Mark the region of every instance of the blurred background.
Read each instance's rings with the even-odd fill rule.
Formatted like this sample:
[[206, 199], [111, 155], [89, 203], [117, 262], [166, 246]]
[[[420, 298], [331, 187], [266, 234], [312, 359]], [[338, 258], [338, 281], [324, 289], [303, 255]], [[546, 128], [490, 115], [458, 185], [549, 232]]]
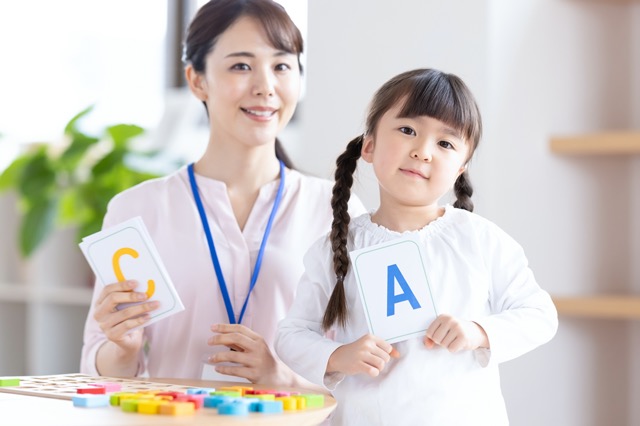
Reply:
[[[503, 389], [512, 425], [640, 425], [640, 205], [640, 2], [629, 0], [418, 0], [281, 0], [302, 31], [306, 41], [304, 95], [292, 122], [280, 137], [299, 170], [331, 179], [335, 159], [350, 139], [363, 131], [366, 107], [374, 91], [391, 76], [413, 67], [434, 67], [461, 76], [477, 96], [486, 131], [470, 168], [477, 213], [500, 225], [524, 247], [540, 285], [553, 295], [561, 312], [559, 332], [552, 342], [501, 366]], [[34, 143], [55, 146], [63, 142], [64, 125], [77, 113], [93, 105], [78, 127], [89, 135], [115, 123], [134, 123], [147, 131], [134, 142], [138, 148], [157, 150], [156, 161], [143, 162], [153, 173], [164, 174], [198, 157], [206, 144], [207, 130], [202, 107], [183, 86], [180, 45], [185, 26], [203, 1], [189, 0], [40, 0], [13, 2], [0, 0], [0, 173]], [[91, 295], [91, 276], [75, 242], [75, 232], [61, 225], [27, 257], [21, 254], [18, 242], [23, 211], [13, 190], [0, 193], [0, 375], [72, 373], [78, 370], [83, 325]], [[369, 209], [377, 206], [377, 186], [368, 167], [361, 165], [355, 189]]]

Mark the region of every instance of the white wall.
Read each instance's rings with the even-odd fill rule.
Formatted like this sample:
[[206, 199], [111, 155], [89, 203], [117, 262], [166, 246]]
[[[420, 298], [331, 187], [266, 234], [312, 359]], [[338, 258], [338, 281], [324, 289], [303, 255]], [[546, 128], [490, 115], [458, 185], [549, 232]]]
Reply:
[[[301, 107], [300, 121], [301, 141], [287, 146], [300, 168], [330, 178], [334, 160], [351, 138], [362, 132], [367, 103], [379, 85], [397, 72], [417, 67], [433, 67], [457, 74], [466, 81], [478, 99], [484, 117], [485, 135], [471, 168], [477, 212], [500, 225], [523, 245], [541, 286], [558, 295], [629, 291], [631, 275], [629, 224], [637, 225], [630, 194], [638, 194], [638, 184], [631, 185], [631, 178], [640, 176], [639, 164], [621, 158], [572, 158], [551, 155], [548, 146], [549, 136], [639, 126], [638, 99], [639, 51], [639, 21], [638, 7], [620, 3], [568, 0], [473, 0], [435, 1], [309, 0], [307, 95]], [[558, 334], [551, 343], [502, 366], [503, 388], [513, 425], [624, 425], [639, 417], [633, 406], [640, 396], [637, 381], [640, 343], [631, 341], [631, 322], [573, 319], [562, 317]], [[356, 191], [370, 209], [377, 205], [377, 188], [369, 170], [365, 168]]]

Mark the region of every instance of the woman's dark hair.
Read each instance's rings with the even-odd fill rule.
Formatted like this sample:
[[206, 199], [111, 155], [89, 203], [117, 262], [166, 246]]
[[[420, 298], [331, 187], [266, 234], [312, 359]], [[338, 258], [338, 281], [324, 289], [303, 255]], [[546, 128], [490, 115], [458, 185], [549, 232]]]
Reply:
[[[333, 254], [333, 264], [336, 277], [336, 283], [323, 317], [323, 327], [326, 331], [336, 323], [342, 327], [346, 325], [348, 316], [345, 294], [344, 283], [349, 267], [349, 258], [347, 249], [348, 227], [350, 220], [348, 208], [354, 173], [366, 135], [374, 135], [381, 117], [389, 110], [402, 101], [402, 107], [398, 117], [410, 117], [429, 116], [445, 123], [460, 132], [470, 147], [467, 161], [471, 158], [480, 140], [482, 132], [481, 116], [474, 97], [466, 85], [459, 77], [433, 69], [417, 69], [399, 74], [388, 81], [376, 92], [370, 105], [367, 117], [365, 133], [349, 142], [344, 152], [337, 158], [332, 200], [333, 219], [330, 237]], [[455, 207], [473, 211], [472, 190], [467, 171], [463, 171], [454, 184]]]
[[[297, 55], [299, 68], [302, 73], [300, 56], [303, 52], [303, 40], [299, 30], [281, 5], [272, 0], [210, 0], [199, 9], [188, 27], [183, 49], [182, 59], [185, 65], [190, 64], [197, 73], [205, 73], [207, 55], [211, 52], [221, 34], [242, 17], [249, 17], [254, 19], [262, 26], [268, 40], [274, 48], [288, 53]], [[279, 140], [276, 138], [276, 156], [286, 164], [289, 169], [293, 167]]]

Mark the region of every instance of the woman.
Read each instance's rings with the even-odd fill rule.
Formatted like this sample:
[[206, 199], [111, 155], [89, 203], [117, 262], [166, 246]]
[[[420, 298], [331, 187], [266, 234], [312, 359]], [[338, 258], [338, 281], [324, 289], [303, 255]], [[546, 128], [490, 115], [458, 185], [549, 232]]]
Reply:
[[[117, 310], [120, 303], [144, 300], [144, 293], [131, 291], [137, 284], [127, 281], [96, 287], [85, 330], [81, 372], [106, 376], [133, 376], [144, 374], [154, 377], [215, 378], [215, 372], [255, 382], [284, 386], [299, 386], [307, 384], [274, 356], [272, 345], [278, 321], [283, 318], [294, 297], [296, 285], [303, 271], [302, 256], [310, 245], [329, 230], [332, 218], [330, 200], [333, 183], [294, 172], [276, 137], [292, 117], [300, 92], [302, 37], [282, 7], [271, 0], [212, 0], [199, 10], [189, 27], [185, 44], [185, 74], [192, 93], [206, 106], [211, 133], [205, 152], [198, 161], [166, 177], [146, 182], [113, 197], [102, 225], [107, 227], [141, 215], [185, 306], [185, 311], [148, 326], [129, 331], [148, 321], [148, 313], [158, 306], [152, 301]], [[352, 201], [352, 214], [365, 211], [359, 200]]]

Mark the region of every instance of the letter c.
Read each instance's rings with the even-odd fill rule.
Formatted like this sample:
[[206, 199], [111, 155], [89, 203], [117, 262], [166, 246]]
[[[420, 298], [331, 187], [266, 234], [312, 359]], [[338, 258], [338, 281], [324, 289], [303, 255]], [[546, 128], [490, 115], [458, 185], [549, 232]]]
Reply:
[[[117, 278], [118, 282], [125, 281], [126, 279], [123, 273], [119, 263], [120, 259], [123, 255], [128, 255], [134, 258], [138, 258], [139, 255], [137, 251], [128, 247], [124, 247], [117, 250], [114, 254], [112, 260], [113, 269]], [[146, 294], [149, 299], [155, 293], [155, 284], [153, 280], [148, 280], [147, 285], [147, 289]]]

